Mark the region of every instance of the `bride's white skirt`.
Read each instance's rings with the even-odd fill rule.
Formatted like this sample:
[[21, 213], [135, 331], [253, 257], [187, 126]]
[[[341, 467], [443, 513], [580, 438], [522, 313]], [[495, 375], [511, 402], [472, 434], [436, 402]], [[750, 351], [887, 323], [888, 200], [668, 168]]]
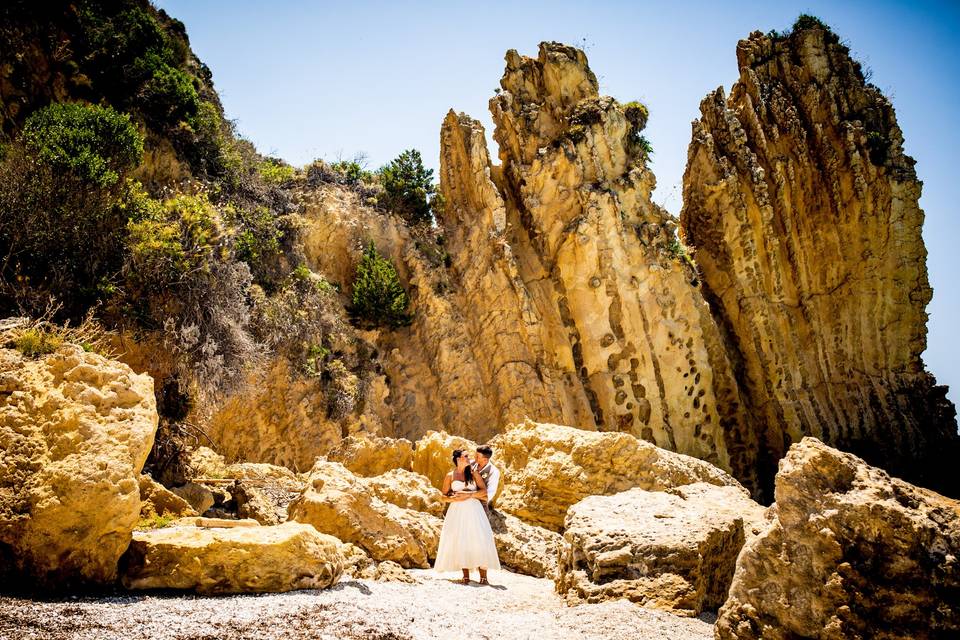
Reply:
[[483, 505], [476, 498], [459, 502], [450, 503], [444, 521], [440, 537], [434, 568], [437, 572], [458, 572], [464, 568], [472, 569], [481, 568], [496, 570], [501, 569], [491, 527]]

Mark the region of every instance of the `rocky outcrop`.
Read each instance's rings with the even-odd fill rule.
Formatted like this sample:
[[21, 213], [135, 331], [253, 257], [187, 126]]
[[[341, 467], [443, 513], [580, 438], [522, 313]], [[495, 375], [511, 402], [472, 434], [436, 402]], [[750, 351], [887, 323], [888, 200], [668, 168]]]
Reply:
[[731, 476], [710, 464], [694, 458], [662, 449], [626, 433], [597, 433], [564, 426], [527, 421], [513, 426], [493, 440], [494, 460], [502, 471], [504, 486], [497, 500], [498, 507], [530, 523], [557, 531], [562, 528], [568, 507], [591, 495], [608, 495], [634, 488], [661, 490], [699, 482], [740, 488], [740, 484]]
[[736, 560], [751, 524], [762, 520], [763, 507], [752, 501], [743, 489], [699, 483], [675, 491], [657, 492], [635, 489], [609, 496], [591, 496], [572, 506], [566, 515], [563, 550], [560, 555], [557, 590], [573, 601], [599, 602], [603, 600], [624, 598], [649, 606], [669, 610], [682, 615], [696, 616], [705, 610], [716, 610], [726, 599]]
[[417, 473], [426, 476], [437, 489], [441, 488], [445, 475], [453, 469], [452, 455], [454, 450], [459, 449], [474, 452], [477, 444], [465, 438], [443, 432], [430, 431], [416, 442], [412, 463], [412, 470]]
[[268, 370], [251, 381], [248, 391], [230, 398], [210, 417], [206, 431], [217, 449], [227, 460], [267, 463], [284, 466], [299, 471], [306, 471], [311, 468], [316, 457], [325, 454], [340, 442], [342, 436], [341, 425], [327, 419], [327, 395], [314, 379], [296, 375], [287, 360], [278, 358]]
[[360, 547], [376, 561], [392, 560], [405, 567], [429, 567], [429, 561], [435, 557], [442, 521], [437, 517], [397, 506], [377, 498], [365, 484], [340, 464], [319, 459], [310, 473], [307, 487], [299, 498], [290, 503], [288, 511], [289, 520], [311, 524], [318, 530]]
[[957, 636], [960, 630], [960, 503], [894, 478], [853, 455], [835, 450], [808, 436], [790, 448], [776, 477], [774, 517], [763, 533], [747, 543], [739, 556], [728, 599], [721, 609], [716, 628], [718, 639], [854, 638], [858, 637], [927, 639]]
[[472, 310], [468, 320], [485, 385], [503, 425], [528, 417], [595, 430], [627, 432], [664, 448], [706, 459], [753, 485], [752, 429], [745, 413], [719, 331], [697, 286], [695, 273], [675, 250], [674, 219], [649, 199], [655, 181], [646, 164], [646, 107], [637, 103], [622, 104], [598, 94], [598, 83], [580, 50], [555, 43], [541, 43], [537, 59], [509, 52], [500, 92], [490, 101], [502, 167], [489, 164], [480, 124], [463, 115], [448, 114], [441, 133], [441, 186], [445, 199], [443, 220], [457, 281], [463, 284], [461, 308]]
[[141, 475], [139, 479], [139, 491], [141, 503], [140, 519], [149, 521], [159, 517], [178, 518], [199, 515], [188, 502], [152, 479], [149, 475]]
[[337, 581], [343, 569], [343, 559], [340, 553], [340, 540], [320, 533], [308, 525], [293, 522], [271, 527], [251, 526], [227, 528], [206, 528], [187, 526], [176, 526], [135, 533], [129, 550], [124, 557], [123, 585], [129, 589], [168, 589], [191, 590], [204, 594], [267, 592], [282, 592], [300, 589], [317, 589], [329, 587]]
[[560, 535], [547, 529], [527, 524], [516, 517], [495, 509], [488, 514], [495, 541], [500, 562], [502, 566], [515, 572], [542, 578], [553, 579], [557, 573], [557, 566], [562, 540]]
[[427, 477], [404, 469], [395, 469], [386, 473], [369, 478], [362, 478], [361, 482], [379, 499], [406, 509], [428, 513], [442, 519], [445, 509], [445, 504], [440, 501], [441, 493], [432, 485]]
[[33, 584], [45, 588], [66, 588], [78, 583], [109, 583], [115, 578], [118, 559], [128, 546], [141, 509], [139, 482], [140, 472], [152, 446], [158, 421], [151, 377], [134, 374], [130, 367], [67, 344], [55, 353], [33, 361], [12, 350], [0, 350], [0, 562], [0, 576], [6, 584]]
[[405, 438], [396, 439], [365, 434], [347, 436], [325, 457], [332, 462], [339, 462], [356, 475], [363, 476], [378, 476], [395, 469], [411, 469], [413, 454], [413, 444]]
[[889, 470], [931, 484], [957, 487], [956, 474], [938, 461], [956, 459], [956, 413], [920, 360], [926, 345], [926, 305], [931, 300], [921, 228], [924, 216], [918, 204], [921, 188], [912, 159], [903, 152], [903, 137], [890, 102], [865, 76], [836, 35], [815, 20], [801, 19], [789, 35], [754, 33], [736, 47], [740, 78], [726, 98], [722, 87], [701, 102], [701, 118], [694, 122], [684, 186], [681, 222], [686, 241], [692, 246], [714, 312], [725, 331], [744, 395], [758, 421], [758, 464], [768, 485], [789, 445], [808, 434], [860, 455]]

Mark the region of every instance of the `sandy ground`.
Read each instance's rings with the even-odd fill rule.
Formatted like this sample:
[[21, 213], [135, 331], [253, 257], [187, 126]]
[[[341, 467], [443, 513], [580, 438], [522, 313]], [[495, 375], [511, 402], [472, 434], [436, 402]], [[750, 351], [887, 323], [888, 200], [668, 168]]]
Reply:
[[505, 572], [491, 573], [492, 586], [463, 585], [438, 577], [428, 570], [413, 570], [420, 584], [385, 583], [348, 579], [327, 590], [241, 596], [205, 597], [178, 594], [136, 593], [46, 601], [0, 596], [0, 638], [23, 640], [95, 639], [99, 640], [246, 639], [371, 639], [384, 640], [449, 638], [479, 639], [583, 640], [712, 639], [712, 620], [683, 618], [623, 601], [568, 607], [553, 591], [553, 582]]

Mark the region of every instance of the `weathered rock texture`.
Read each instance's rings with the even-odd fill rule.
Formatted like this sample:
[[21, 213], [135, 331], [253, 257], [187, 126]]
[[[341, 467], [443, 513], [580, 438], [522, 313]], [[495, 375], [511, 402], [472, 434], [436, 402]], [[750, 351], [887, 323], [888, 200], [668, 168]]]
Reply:
[[757, 461], [768, 484], [788, 446], [808, 434], [860, 455], [890, 471], [936, 485], [948, 483], [957, 489], [956, 473], [937, 478], [943, 467], [934, 460], [953, 458], [957, 449], [955, 411], [920, 360], [926, 345], [926, 306], [932, 296], [925, 267], [926, 250], [920, 233], [924, 215], [918, 204], [921, 188], [890, 103], [865, 77], [836, 36], [822, 26], [798, 24], [791, 36], [752, 35], [736, 47], [740, 76], [727, 99], [721, 87], [702, 101], [700, 119], [695, 121], [684, 182], [683, 233], [695, 254], [714, 313], [725, 330], [742, 389], [759, 424]]
[[776, 505], [770, 509], [777, 515], [763, 533], [746, 544], [740, 554], [727, 602], [721, 608], [716, 628], [718, 639], [859, 638], [909, 638], [917, 640], [960, 636], [960, 503], [896, 479], [852, 455], [835, 450], [808, 436], [790, 448], [776, 477]]
[[716, 610], [726, 599], [737, 556], [745, 540], [745, 521], [751, 523], [762, 519], [763, 507], [751, 500], [742, 488], [697, 484], [688, 493], [656, 492], [635, 489], [609, 496], [590, 496], [570, 508], [566, 516], [563, 551], [560, 556], [557, 590], [572, 600], [598, 601], [621, 598], [695, 617], [705, 610]]
[[445, 503], [440, 501], [441, 493], [431, 483], [427, 477], [404, 469], [395, 469], [380, 475], [368, 478], [361, 478], [360, 481], [379, 499], [406, 509], [424, 512], [442, 518], [445, 511]]
[[157, 517], [163, 517], [176, 518], [194, 516], [199, 515], [186, 500], [154, 481], [151, 476], [143, 474], [139, 479], [139, 492], [141, 503], [140, 515], [141, 519], [151, 520]]
[[633, 103], [623, 106], [611, 98], [599, 96], [597, 81], [580, 50], [555, 43], [543, 43], [535, 60], [509, 51], [500, 93], [490, 101], [502, 167], [490, 165], [481, 124], [463, 115], [448, 114], [441, 132], [441, 187], [445, 200], [443, 222], [461, 309], [471, 309], [466, 321], [483, 383], [477, 393], [485, 395], [500, 426], [529, 417], [594, 430], [626, 432], [666, 448], [708, 460], [752, 484], [750, 430], [718, 329], [700, 293], [691, 267], [672, 250], [674, 219], [649, 200], [655, 181], [647, 167], [641, 132], [646, 122], [646, 107]]
[[442, 524], [440, 519], [429, 514], [403, 508], [381, 500], [361, 481], [340, 464], [320, 459], [310, 473], [309, 482], [302, 495], [289, 504], [288, 519], [311, 524], [318, 530], [359, 546], [377, 561], [392, 560], [405, 567], [426, 567], [435, 556]]
[[151, 377], [134, 374], [130, 367], [69, 345], [48, 356], [33, 361], [12, 350], [0, 350], [0, 576], [6, 584], [33, 584], [46, 588], [65, 588], [78, 583], [109, 583], [115, 578], [118, 559], [127, 548], [140, 514], [139, 475], [153, 443], [158, 421]]
[[435, 488], [441, 488], [445, 475], [453, 469], [452, 455], [454, 450], [459, 449], [474, 452], [477, 444], [465, 438], [443, 432], [436, 432], [430, 431], [416, 442], [412, 463], [412, 470], [417, 473], [426, 476]]
[[228, 528], [206, 528], [182, 526], [135, 532], [130, 548], [124, 559], [123, 585], [129, 589], [183, 589], [205, 594], [253, 592], [281, 592], [299, 589], [314, 589], [325, 588], [335, 583], [341, 574], [343, 566], [339, 540], [318, 532], [308, 524], [286, 523], [271, 527], [252, 526]]
[[511, 515], [498, 510], [492, 510], [488, 515], [493, 532], [499, 558], [501, 565], [516, 572], [541, 578], [554, 579], [557, 573], [557, 568], [562, 539], [557, 533], [541, 527], [530, 525]]
[[504, 486], [497, 500], [498, 507], [530, 523], [557, 531], [562, 528], [568, 507], [591, 495], [608, 495], [634, 488], [661, 490], [699, 482], [741, 488], [740, 484], [728, 474], [706, 462], [665, 450], [626, 433], [597, 433], [564, 426], [527, 421], [511, 427], [493, 441], [495, 460], [502, 472]]
[[338, 446], [327, 454], [327, 459], [333, 462], [339, 462], [356, 475], [365, 476], [377, 476], [395, 469], [411, 470], [413, 455], [413, 444], [405, 438], [396, 439], [363, 434], [348, 436], [341, 441]]

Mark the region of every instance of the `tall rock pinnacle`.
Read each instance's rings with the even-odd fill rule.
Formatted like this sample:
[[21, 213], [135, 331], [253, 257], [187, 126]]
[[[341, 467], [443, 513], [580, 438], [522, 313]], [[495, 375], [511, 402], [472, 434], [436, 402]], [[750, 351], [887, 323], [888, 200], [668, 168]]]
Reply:
[[760, 426], [760, 474], [769, 481], [790, 444], [808, 435], [854, 452], [896, 474], [933, 486], [941, 486], [936, 458], [956, 444], [955, 411], [920, 360], [926, 344], [926, 305], [932, 299], [925, 266], [926, 252], [921, 235], [923, 213], [918, 204], [921, 189], [890, 102], [864, 76], [836, 35], [813, 18], [801, 18], [790, 35], [753, 33], [736, 48], [740, 75], [728, 99], [721, 88], [703, 100], [700, 119], [694, 122], [684, 186], [681, 229], [694, 252], [713, 311], [724, 330], [743, 394]]

